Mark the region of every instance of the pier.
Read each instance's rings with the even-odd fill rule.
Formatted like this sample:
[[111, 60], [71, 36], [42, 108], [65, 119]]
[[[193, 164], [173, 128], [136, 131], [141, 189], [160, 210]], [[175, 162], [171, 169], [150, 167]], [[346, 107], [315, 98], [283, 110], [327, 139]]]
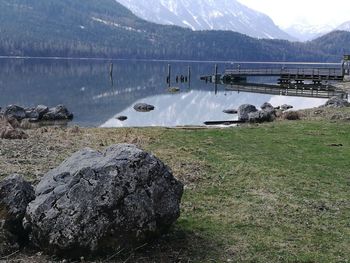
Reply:
[[304, 84], [313, 85], [319, 90], [323, 91], [327, 91], [333, 87], [328, 84], [331, 82], [340, 82], [349, 77], [350, 73], [350, 55], [345, 55], [340, 67], [334, 68], [336, 67], [328, 68], [325, 67], [321, 68], [289, 68], [283, 67], [277, 68], [277, 64], [275, 68], [243, 68], [239, 65], [235, 68], [225, 70], [223, 74], [217, 74], [217, 65], [215, 65], [215, 73], [212, 75], [202, 76], [201, 80], [212, 83], [217, 84], [233, 85], [245, 83], [249, 77], [277, 77], [277, 81], [278, 87], [301, 89], [305, 89]]

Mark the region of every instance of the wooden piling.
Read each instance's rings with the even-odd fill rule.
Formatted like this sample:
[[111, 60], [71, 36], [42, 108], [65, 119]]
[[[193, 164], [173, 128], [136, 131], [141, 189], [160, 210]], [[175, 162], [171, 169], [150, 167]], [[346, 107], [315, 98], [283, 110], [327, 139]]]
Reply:
[[188, 85], [190, 88], [191, 84], [191, 68], [192, 67], [188, 66]]

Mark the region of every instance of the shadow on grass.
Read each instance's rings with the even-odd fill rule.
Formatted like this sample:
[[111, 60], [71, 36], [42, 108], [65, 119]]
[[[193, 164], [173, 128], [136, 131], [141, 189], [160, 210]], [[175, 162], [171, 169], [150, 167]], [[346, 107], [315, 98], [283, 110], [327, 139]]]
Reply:
[[64, 262], [76, 262], [121, 263], [127, 262], [144, 263], [155, 262], [159, 263], [176, 262], [206, 262], [217, 259], [219, 252], [216, 250], [218, 245], [213, 242], [216, 242], [203, 237], [195, 231], [189, 230], [178, 224], [170, 229], [169, 233], [164, 235], [157, 239], [149, 243], [140, 246], [133, 250], [123, 250], [117, 251], [113, 254], [107, 255], [103, 257], [91, 258], [84, 258], [72, 260], [65, 260], [64, 258], [60, 258], [44, 255], [43, 252], [26, 249], [21, 252], [17, 252], [12, 255], [0, 259], [0, 262], [13, 263], [25, 262], [29, 263]]

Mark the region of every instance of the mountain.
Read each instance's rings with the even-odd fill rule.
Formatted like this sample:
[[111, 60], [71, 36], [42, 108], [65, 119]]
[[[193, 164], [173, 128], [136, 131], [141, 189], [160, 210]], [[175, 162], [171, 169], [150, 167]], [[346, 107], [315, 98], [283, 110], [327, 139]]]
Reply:
[[337, 30], [350, 31], [350, 21], [348, 21], [344, 23], [337, 27]]
[[237, 32], [257, 38], [278, 39], [297, 40], [283, 31], [266, 15], [251, 9], [234, 0], [145, 0], [116, 0], [128, 8], [136, 15], [146, 20], [161, 24], [172, 25], [176, 25], [194, 30], [228, 30]]
[[340, 40], [317, 50], [312, 43], [300, 43], [281, 40], [256, 39], [242, 34], [230, 31], [194, 31], [176, 26], [160, 25], [146, 21], [137, 17], [130, 11], [114, 0], [86, 0], [82, 1], [74, 0], [0, 0], [0, 57], [9, 55], [16, 56], [75, 57], [94, 57], [140, 59], [180, 59], [203, 60], [287, 61], [340, 61], [343, 55], [343, 51], [350, 48], [350, 41], [348, 41], [349, 32], [342, 32], [336, 37]]
[[285, 32], [301, 41], [308, 41], [316, 38], [326, 34], [334, 30], [335, 28], [334, 26], [328, 25], [316, 25], [300, 24], [296, 24], [289, 27], [283, 28]]
[[308, 45], [309, 46], [325, 54], [336, 54], [334, 53], [346, 55], [344, 54], [350, 54], [350, 46], [349, 48], [350, 40], [350, 32], [344, 31], [333, 31], [310, 42]]

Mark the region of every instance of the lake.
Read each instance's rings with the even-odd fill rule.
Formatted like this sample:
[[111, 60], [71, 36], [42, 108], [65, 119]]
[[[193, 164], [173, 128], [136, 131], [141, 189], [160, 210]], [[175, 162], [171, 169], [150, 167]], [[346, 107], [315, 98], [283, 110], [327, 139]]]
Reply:
[[[49, 106], [64, 104], [75, 114], [72, 124], [88, 127], [120, 127], [163, 126], [202, 125], [206, 121], [230, 120], [238, 118], [234, 115], [227, 115], [221, 111], [238, 107], [247, 103], [260, 107], [265, 102], [269, 102], [275, 106], [286, 104], [293, 105], [295, 109], [315, 107], [324, 103], [326, 99], [282, 96], [265, 94], [260, 94], [226, 90], [224, 86], [220, 86], [216, 94], [213, 84], [207, 84], [199, 79], [201, 75], [213, 73], [214, 62], [154, 61], [135, 61], [117, 60], [113, 61], [113, 80], [110, 79], [109, 71], [110, 61], [106, 60], [34, 59], [11, 59], [1, 58], [0, 63], [0, 108], [10, 104], [15, 104], [27, 107], [43, 104]], [[166, 81], [168, 63], [172, 65], [172, 86], [180, 87], [180, 92], [175, 94], [170, 93]], [[136, 112], [132, 106], [139, 102], [155, 105], [155, 110], [147, 113]], [[189, 65], [192, 73], [191, 83], [175, 83], [175, 75], [187, 75]], [[236, 63], [218, 63], [219, 71], [236, 66]], [[275, 79], [254, 79], [255, 82], [274, 83]], [[123, 122], [115, 118], [123, 114], [129, 118]], [[242, 67], [249, 65], [239, 62]]]

